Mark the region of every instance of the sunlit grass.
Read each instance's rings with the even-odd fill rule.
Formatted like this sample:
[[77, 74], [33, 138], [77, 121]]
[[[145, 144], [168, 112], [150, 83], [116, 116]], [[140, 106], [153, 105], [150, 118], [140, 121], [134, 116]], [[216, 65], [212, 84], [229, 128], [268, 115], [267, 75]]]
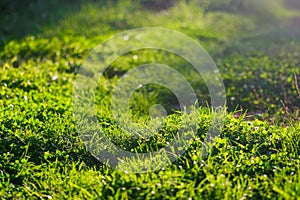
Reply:
[[[278, 27], [264, 19], [259, 23], [256, 16], [223, 10], [208, 12], [196, 2], [188, 3], [181, 1], [169, 9], [160, 11], [148, 10], [135, 1], [120, 1], [116, 3], [98, 3], [62, 4], [62, 8], [69, 7], [62, 14], [59, 8], [51, 16], [40, 23], [40, 17], [27, 24], [28, 16], [20, 15], [16, 23], [25, 24], [16, 28], [15, 33], [5, 37], [0, 52], [0, 198], [7, 199], [13, 198], [20, 199], [42, 198], [47, 199], [126, 199], [256, 199], [279, 198], [296, 199], [300, 195], [299, 184], [299, 160], [300, 128], [299, 117], [296, 112], [300, 105], [297, 88], [300, 70], [299, 49], [299, 29], [285, 29], [285, 23], [295, 16], [296, 11], [276, 6], [268, 10], [278, 17]], [[183, 32], [202, 44], [211, 55], [219, 68], [226, 88], [228, 112], [224, 117], [225, 121], [213, 146], [205, 155], [203, 151], [205, 137], [211, 124], [212, 111], [206, 106], [209, 100], [206, 86], [201, 78], [197, 76], [186, 61], [169, 53], [145, 50], [131, 52], [114, 61], [99, 80], [95, 98], [97, 120], [105, 135], [118, 146], [131, 152], [147, 152], [160, 149], [170, 143], [175, 136], [183, 119], [174, 96], [165, 88], [153, 84], [137, 89], [130, 100], [131, 114], [137, 124], [145, 127], [151, 118], [148, 110], [152, 105], [159, 104], [168, 106], [166, 119], [160, 131], [151, 137], [144, 135], [132, 137], [131, 133], [125, 132], [116, 121], [111, 112], [111, 96], [114, 86], [122, 75], [138, 65], [154, 62], [167, 64], [182, 73], [195, 89], [201, 106], [197, 111], [197, 130], [187, 151], [173, 163], [163, 167], [159, 165], [157, 171], [145, 173], [128, 173], [132, 170], [146, 164], [134, 159], [119, 163], [119, 170], [109, 167], [107, 163], [101, 163], [87, 150], [79, 136], [74, 124], [72, 105], [73, 85], [78, 70], [93, 47], [114, 34], [124, 30], [145, 26], [155, 26], [171, 28]], [[29, 9], [37, 17], [44, 12], [48, 15], [53, 9], [46, 10], [48, 4], [30, 4]], [[12, 25], [5, 27], [4, 35], [12, 31]], [[155, 167], [155, 163], [148, 161], [149, 166]]]

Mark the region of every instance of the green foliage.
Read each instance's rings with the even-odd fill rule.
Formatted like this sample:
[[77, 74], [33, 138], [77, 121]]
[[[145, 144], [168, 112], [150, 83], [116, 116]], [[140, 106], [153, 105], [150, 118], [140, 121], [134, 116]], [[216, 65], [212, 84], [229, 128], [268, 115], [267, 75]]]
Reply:
[[[272, 30], [266, 29], [253, 37], [253, 33], [261, 29], [254, 18], [237, 13], [210, 12], [204, 15], [203, 8], [181, 1], [161, 12], [146, 10], [138, 3], [123, 1], [93, 3], [71, 2], [67, 1], [62, 3], [62, 8], [69, 8], [68, 12], [61, 15], [61, 10], [56, 10], [54, 18], [64, 16], [59, 22], [54, 20], [52, 25], [40, 26], [38, 35], [35, 26], [40, 25], [38, 18], [34, 17], [32, 24], [26, 22], [32, 15], [22, 15], [17, 7], [11, 6], [15, 1], [3, 1], [0, 5], [7, 17], [1, 19], [4, 26], [0, 33], [5, 37], [0, 48], [0, 199], [7, 199], [149, 199], [258, 199], [279, 198], [296, 199], [300, 195], [299, 184], [300, 176], [299, 172], [300, 124], [296, 116], [294, 121], [282, 117], [288, 108], [300, 106], [296, 79], [300, 80], [299, 73], [299, 32], [284, 14], [283, 25]], [[72, 102], [73, 82], [80, 66], [93, 47], [118, 31], [139, 26], [164, 26], [184, 32], [205, 46], [216, 62], [222, 74], [227, 91], [229, 113], [214, 146], [206, 157], [202, 155], [203, 142], [213, 113], [205, 107], [209, 97], [205, 84], [184, 59], [166, 52], [144, 50], [131, 52], [112, 62], [99, 82], [95, 98], [98, 122], [108, 137], [117, 145], [132, 152], [149, 152], [163, 147], [174, 138], [182, 119], [174, 95], [167, 89], [154, 84], [136, 90], [130, 101], [132, 108], [132, 117], [142, 126], [149, 122], [149, 107], [155, 104], [166, 105], [168, 115], [160, 131], [152, 137], [132, 137], [118, 126], [110, 110], [110, 99], [113, 88], [121, 76], [136, 66], [151, 62], [167, 64], [177, 70], [188, 79], [198, 95], [200, 105], [197, 125], [198, 130], [190, 147], [175, 163], [154, 172], [139, 174], [129, 173], [112, 169], [105, 163], [100, 163], [86, 148], [78, 136], [73, 121]], [[28, 8], [36, 17], [41, 13], [34, 8], [47, 8], [51, 2], [38, 1], [30, 3]], [[252, 111], [254, 119], [249, 120], [249, 116], [234, 117], [236, 107]], [[17, 16], [17, 21], [11, 23], [16, 30], [9, 26], [7, 19], [13, 15]], [[254, 114], [258, 111], [264, 114], [259, 118]], [[138, 166], [138, 161], [132, 161], [132, 167]], [[28, 27], [26, 35], [21, 31], [24, 27]], [[52, 1], [53, 5], [61, 4], [57, 1]], [[20, 28], [14, 25], [23, 24]]]

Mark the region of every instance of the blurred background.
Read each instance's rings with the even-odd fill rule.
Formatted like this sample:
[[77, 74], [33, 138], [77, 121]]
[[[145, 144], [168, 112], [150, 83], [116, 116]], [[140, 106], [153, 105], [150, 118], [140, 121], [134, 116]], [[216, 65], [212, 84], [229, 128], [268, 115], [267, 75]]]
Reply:
[[[6, 49], [3, 58], [11, 59], [9, 55], [10, 49], [9, 44], [14, 45], [11, 41], [29, 41], [40, 38], [47, 39], [51, 43], [54, 39], [64, 41], [66, 47], [72, 46], [71, 52], [79, 52], [80, 62], [75, 66], [79, 66], [83, 59], [93, 47], [109, 37], [124, 30], [142, 27], [164, 27], [181, 31], [197, 41], [207, 50], [221, 71], [226, 88], [228, 105], [230, 110], [239, 109], [251, 111], [255, 113], [285, 113], [287, 109], [298, 110], [300, 105], [297, 88], [300, 77], [299, 69], [300, 9], [300, 0], [294, 0], [209, 0], [97, 0], [1, 0], [0, 5], [0, 49]], [[127, 62], [126, 59], [118, 63], [114, 63], [107, 73], [108, 77], [118, 76], [129, 69], [131, 65], [140, 63]], [[197, 80], [194, 85], [199, 89], [198, 94], [204, 103], [209, 99], [207, 92], [201, 82]], [[73, 47], [79, 36], [90, 43], [78, 42], [78, 47]], [[54, 54], [70, 54], [61, 45], [62, 51]], [[35, 50], [33, 54], [28, 53], [29, 57], [39, 55], [39, 50]], [[152, 62], [155, 56], [144, 52]], [[20, 47], [25, 52], [31, 48], [28, 42], [29, 47]], [[172, 60], [170, 64], [177, 65], [180, 61]], [[178, 68], [187, 64], [179, 64]], [[39, 46], [40, 51], [44, 48]]]
[[[51, 0], [2, 0], [0, 3], [0, 34], [2, 39], [19, 38], [28, 35], [36, 35], [41, 33], [47, 35], [64, 34], [66, 33], [90, 36], [126, 29], [144, 26], [160, 26], [178, 29], [187, 32], [192, 28], [189, 23], [200, 30], [208, 26], [211, 28], [216, 25], [215, 32], [224, 32], [229, 31], [231, 36], [239, 28], [250, 31], [263, 31], [269, 28], [280, 28], [278, 26], [289, 23], [294, 25], [290, 28], [298, 29], [299, 25], [300, 0], [266, 0], [262, 1], [258, 0], [245, 1], [241, 0], [138, 0], [125, 0], [121, 1], [117, 0]], [[220, 27], [221, 21], [228, 21]], [[238, 16], [234, 20], [230, 21], [233, 16]], [[293, 30], [287, 30], [291, 35]]]

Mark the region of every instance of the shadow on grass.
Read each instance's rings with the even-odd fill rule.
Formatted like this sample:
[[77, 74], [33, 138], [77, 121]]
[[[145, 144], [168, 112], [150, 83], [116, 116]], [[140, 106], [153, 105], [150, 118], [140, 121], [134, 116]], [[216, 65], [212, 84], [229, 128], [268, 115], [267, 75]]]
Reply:
[[42, 28], [46, 26], [50, 26], [55, 29], [56, 25], [67, 16], [80, 11], [81, 7], [86, 4], [92, 4], [99, 7], [103, 7], [112, 6], [117, 0], [112, 1], [102, 0], [98, 1], [90, 0], [82, 1], [84, 0], [55, 0], [51, 1], [35, 0], [3, 0], [0, 4], [0, 21], [1, 25], [0, 32], [0, 38], [3, 40], [19, 39], [28, 35], [34, 35], [38, 34], [42, 32]]
[[[106, 16], [102, 16], [101, 14], [110, 9], [116, 7], [120, 4], [130, 5], [130, 13], [137, 11], [137, 9], [142, 10], [150, 10], [153, 12], [167, 9], [173, 6], [177, 0], [140, 0], [136, 1], [104, 0], [54, 0], [50, 1], [38, 0], [4, 0], [0, 2], [0, 40], [5, 41], [13, 39], [19, 39], [28, 35], [36, 35], [44, 32], [45, 27], [52, 29], [51, 33], [55, 33], [58, 24], [67, 18], [71, 18], [82, 11], [82, 7], [93, 7], [97, 9], [96, 15], [100, 14], [101, 18], [97, 16], [95, 17], [99, 20], [99, 25], [104, 31], [108, 29], [107, 26], [111, 29], [115, 29], [115, 30], [132, 28], [127, 24], [125, 19], [120, 21], [115, 19], [119, 13], [113, 13], [111, 17], [110, 13], [105, 13]], [[75, 21], [75, 30], [83, 24], [85, 28], [89, 24], [92, 29], [95, 24], [95, 19], [88, 19], [84, 20]], [[121, 10], [121, 15], [125, 8], [129, 6], [124, 6]], [[86, 15], [87, 19], [92, 16]], [[69, 30], [65, 30], [67, 34]], [[59, 33], [60, 29], [56, 32]]]

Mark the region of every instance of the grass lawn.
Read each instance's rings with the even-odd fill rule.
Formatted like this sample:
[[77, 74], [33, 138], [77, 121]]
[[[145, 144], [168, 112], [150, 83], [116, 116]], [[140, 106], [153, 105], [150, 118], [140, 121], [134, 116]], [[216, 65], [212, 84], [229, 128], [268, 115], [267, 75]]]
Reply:
[[[4, 1], [0, 5], [0, 175], [0, 199], [297, 199], [300, 195], [300, 127], [299, 116], [300, 108], [300, 7], [295, 0], [267, 0], [262, 3], [256, 0], [251, 3], [240, 3], [236, 0], [224, 1], [163, 1], [159, 0], [119, 1], [82, 1], [78, 0], [28, 1]], [[122, 128], [112, 112], [111, 100], [116, 84], [137, 66], [149, 63], [162, 63], [176, 70], [188, 80], [196, 95], [200, 107], [192, 111], [197, 121], [193, 138], [188, 149], [171, 164], [146, 173], [129, 173], [140, 165], [138, 160], [118, 164], [119, 169], [112, 168], [109, 163], [101, 163], [84, 143], [74, 121], [74, 84], [82, 66], [90, 52], [99, 44], [114, 35], [123, 31], [142, 27], [163, 27], [182, 32], [204, 47], [218, 67], [225, 86], [227, 103], [225, 107], [224, 124], [217, 129], [220, 133], [207, 153], [203, 154], [204, 141], [215, 113], [210, 108], [210, 96], [204, 80], [186, 60], [169, 52], [151, 49], [133, 50], [111, 62], [98, 81], [94, 99], [97, 123], [109, 140], [122, 149], [134, 153], [144, 153], [157, 151], [172, 142], [186, 117], [178, 108], [178, 101], [169, 89], [157, 84], [149, 84], [135, 90], [129, 101], [131, 119], [139, 129], [150, 124], [149, 108], [160, 103], [166, 110], [164, 123], [157, 132], [154, 126], [148, 126], [148, 131], [156, 134], [134, 136]], [[121, 47], [117, 45], [107, 49], [107, 55], [113, 55]], [[172, 41], [177, 45], [181, 45], [180, 41]]]

